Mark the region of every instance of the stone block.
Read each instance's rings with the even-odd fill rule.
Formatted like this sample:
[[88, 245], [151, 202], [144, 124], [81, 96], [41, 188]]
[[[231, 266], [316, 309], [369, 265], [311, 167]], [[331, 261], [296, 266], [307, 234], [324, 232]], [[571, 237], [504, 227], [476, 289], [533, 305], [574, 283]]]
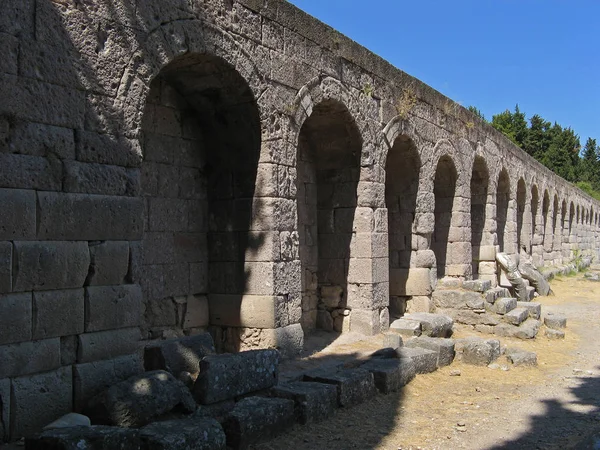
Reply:
[[479, 261], [485, 261], [494, 262], [495, 267], [496, 247], [492, 245], [486, 245], [484, 246], [480, 246], [479, 249]]
[[550, 329], [546, 329], [545, 332], [545, 336], [549, 339], [564, 339], [565, 337], [565, 332], [561, 330]]
[[523, 308], [527, 309], [529, 313], [529, 317], [539, 320], [541, 315], [541, 304], [536, 302], [517, 302], [517, 307], [519, 308]]
[[448, 337], [452, 335], [453, 321], [451, 317], [442, 314], [426, 313], [412, 313], [404, 316], [405, 320], [412, 320], [420, 322], [423, 335], [434, 337]]
[[45, 291], [34, 291], [33, 296], [33, 339], [41, 339], [79, 334], [84, 332], [84, 289], [79, 289]]
[[0, 345], [27, 341], [32, 338], [32, 319], [33, 315], [32, 304], [32, 293], [16, 293], [14, 294], [6, 294], [0, 295]]
[[463, 289], [469, 290], [471, 291], [483, 293], [490, 289], [491, 289], [491, 282], [488, 280], [477, 279], [479, 280], [465, 280], [463, 283]]
[[209, 355], [201, 360], [201, 373], [194, 385], [192, 391], [199, 404], [209, 404], [233, 398], [272, 387], [277, 383], [278, 378], [279, 354], [278, 350], [254, 350], [233, 354]]
[[90, 243], [89, 247], [91, 260], [90, 271], [86, 283], [89, 285], [97, 286], [118, 285], [123, 284], [128, 273], [130, 257], [129, 250], [129, 242], [125, 241], [107, 241], [99, 243]]
[[42, 239], [89, 240], [136, 240], [141, 239], [143, 230], [144, 199], [134, 197], [58, 193], [50, 192], [38, 192], [38, 238]]
[[438, 366], [438, 354], [434, 351], [422, 348], [414, 348], [402, 347], [396, 351], [400, 359], [411, 359], [415, 366], [415, 372], [418, 374], [422, 374], [434, 372]]
[[71, 367], [64, 367], [50, 372], [12, 379], [11, 397], [11, 438], [15, 438], [33, 433], [54, 420], [71, 411], [73, 399], [73, 393]]
[[19, 122], [12, 127], [11, 152], [24, 155], [39, 156], [46, 156], [54, 155], [60, 159], [65, 160], [71, 160], [75, 159], [75, 151], [74, 134], [73, 129], [29, 122]]
[[0, 442], [4, 442], [9, 439], [10, 423], [10, 405], [11, 383], [10, 379], [7, 378], [0, 380]]
[[509, 325], [511, 324], [502, 323], [496, 326], [494, 330], [495, 335], [503, 337], [513, 337], [521, 339], [534, 339], [538, 332], [541, 322], [535, 319], [529, 318], [519, 326]]
[[334, 320], [331, 313], [326, 310], [318, 310], [316, 320], [316, 328], [322, 330], [330, 332], [334, 330]]
[[260, 328], [276, 328], [282, 325], [285, 319], [282, 312], [285, 307], [285, 299], [283, 296], [255, 295], [226, 295], [212, 294], [208, 296], [210, 320], [211, 325], [222, 326]]
[[487, 262], [480, 262], [479, 265], [479, 274], [482, 275], [495, 275], [497, 271], [497, 266], [495, 262], [489, 261], [490, 262], [486, 261]]
[[370, 310], [352, 309], [350, 316], [350, 330], [367, 336], [372, 336], [380, 333], [380, 325], [379, 310]]
[[234, 450], [241, 449], [247, 449], [251, 445], [266, 440], [279, 434], [294, 424], [294, 401], [282, 398], [248, 397], [239, 401], [223, 422], [223, 427], [227, 440], [227, 447]]
[[140, 332], [138, 328], [126, 328], [122, 329], [81, 334], [78, 337], [77, 362], [84, 363], [115, 358], [119, 356], [136, 353], [139, 348]]
[[348, 407], [363, 403], [375, 395], [376, 391], [373, 374], [365, 369], [359, 368], [357, 369], [345, 369], [338, 371], [333, 371], [322, 370], [321, 372], [317, 371], [313, 373], [305, 374], [304, 380], [335, 385], [337, 388], [337, 401], [339, 406], [344, 407]]
[[386, 348], [391, 348], [396, 349], [403, 346], [403, 340], [401, 335], [394, 333], [385, 333], [384, 336], [383, 347]]
[[214, 419], [206, 417], [193, 417], [180, 419], [161, 421], [149, 424], [142, 428], [139, 433], [140, 439], [143, 447], [158, 450], [185, 450], [193, 448], [199, 450], [226, 450], [226, 436], [220, 424]]
[[120, 286], [96, 286], [85, 288], [85, 331], [89, 332], [131, 327], [138, 326], [141, 320], [142, 304], [142, 293], [139, 285], [124, 285]]
[[30, 239], [35, 239], [36, 235], [36, 193], [32, 190], [8, 189], [0, 189], [0, 211], [2, 211], [2, 220], [0, 223], [0, 239], [5, 240]]
[[498, 314], [504, 315], [511, 311], [517, 307], [517, 299], [509, 297], [504, 297], [496, 300], [493, 310]]
[[437, 367], [441, 367], [449, 365], [453, 362], [455, 355], [455, 341], [451, 339], [432, 338], [427, 336], [421, 336], [410, 339], [405, 342], [405, 347], [412, 348], [422, 348], [433, 351], [437, 353]]
[[468, 309], [475, 310], [481, 310], [485, 309], [485, 300], [481, 297], [471, 297], [466, 301], [466, 305]]
[[60, 338], [54, 338], [45, 340], [25, 342], [0, 346], [0, 373], [0, 379], [7, 377], [12, 377], [31, 374], [55, 369], [61, 366], [60, 349]]
[[159, 370], [133, 376], [112, 386], [91, 399], [84, 411], [93, 423], [114, 425], [126, 428], [143, 426], [178, 407], [180, 411], [190, 414], [196, 410], [196, 405], [187, 387], [180, 381], [167, 372]]
[[288, 357], [297, 355], [302, 352], [304, 341], [304, 333], [301, 324], [297, 323], [274, 329], [262, 329], [262, 344], [263, 348], [274, 348], [278, 350], [282, 357]]
[[12, 291], [12, 242], [0, 242], [0, 294], [4, 293], [8, 293]]
[[347, 307], [353, 309], [360, 309], [367, 310], [383, 308], [388, 306], [389, 300], [389, 283], [385, 282], [380, 282], [376, 283], [348, 283], [347, 302]]
[[123, 356], [116, 359], [73, 365], [74, 399], [74, 411], [82, 411], [90, 399], [99, 393], [111, 386], [132, 376], [143, 372], [142, 360], [138, 354], [134, 355]]
[[422, 332], [421, 329], [421, 323], [418, 321], [401, 318], [396, 320], [391, 323], [389, 328], [390, 332], [397, 333], [403, 336], [409, 337], [416, 336], [420, 336]]
[[146, 371], [155, 370], [165, 370], [177, 377], [182, 372], [188, 372], [194, 375], [199, 373], [200, 367], [200, 362], [204, 357], [215, 353], [215, 348], [212, 336], [208, 333], [201, 333], [197, 335], [174, 339], [153, 342], [145, 346], [144, 355], [144, 366]]
[[438, 289], [433, 292], [432, 297], [433, 302], [436, 308], [441, 308], [458, 309], [462, 309], [466, 308], [466, 303], [467, 299], [465, 297], [466, 292], [461, 290], [447, 289]]
[[141, 187], [141, 173], [139, 169], [134, 169], [111, 165], [91, 163], [83, 163], [75, 161], [67, 161], [64, 165], [65, 172], [64, 177], [64, 192], [106, 195], [127, 196], [133, 197], [139, 195]]
[[291, 382], [274, 387], [271, 391], [271, 395], [280, 398], [285, 398], [294, 401], [296, 419], [299, 423], [303, 424], [320, 422], [332, 416], [337, 406], [337, 388], [333, 385], [324, 383], [304, 382]]
[[88, 448], [98, 450], [125, 449], [140, 449], [139, 430], [101, 425], [93, 425], [88, 427], [75, 427], [50, 429], [29, 437], [25, 438], [25, 448], [33, 450], [45, 450], [49, 449], [58, 450], [68, 450], [78, 448]]
[[562, 329], [566, 328], [567, 320], [565, 316], [558, 314], [548, 313], [544, 318], [544, 324], [547, 328], [554, 329]]
[[407, 296], [426, 296], [431, 294], [432, 288], [430, 278], [430, 269], [426, 268], [413, 268], [409, 269], [390, 269], [390, 295]]
[[500, 341], [493, 339], [468, 338], [461, 341], [461, 358], [463, 363], [474, 365], [486, 366], [496, 360], [500, 355]]
[[426, 312], [430, 313], [434, 312], [435, 308], [434, 304], [432, 300], [429, 296], [412, 296], [406, 303], [406, 312], [409, 313], [422, 312]]
[[61, 190], [62, 184], [63, 170], [61, 161], [55, 158], [49, 158], [34, 156], [4, 153], [0, 153], [0, 188], [29, 189], [53, 191]]
[[504, 315], [504, 320], [508, 323], [515, 325], [519, 325], [526, 320], [529, 316], [529, 311], [525, 308], [515, 308]]
[[77, 159], [82, 162], [108, 164], [130, 167], [139, 167], [142, 162], [142, 151], [139, 141], [135, 139], [129, 139], [122, 136], [103, 134], [77, 129]]
[[208, 297], [204, 295], [193, 295], [187, 297], [183, 325], [183, 329], [198, 328], [203, 328], [208, 326], [210, 322]]
[[414, 361], [410, 358], [395, 358], [391, 359], [381, 359], [368, 361], [360, 367], [371, 372], [374, 378], [374, 382], [377, 389], [381, 394], [386, 394], [399, 391], [415, 377], [416, 373], [416, 367]]
[[16, 241], [14, 244], [13, 291], [44, 290], [78, 288], [82, 287], [88, 273], [90, 259], [87, 242], [59, 242], [49, 241], [45, 242], [39, 241], [32, 242]]
[[527, 366], [525, 367], [537, 366], [537, 355], [535, 352], [527, 351], [519, 349], [507, 349], [505, 353], [508, 360], [511, 363], [516, 367], [519, 366]]
[[320, 286], [320, 299], [323, 304], [326, 308], [333, 309], [338, 308], [342, 299], [344, 293], [344, 289], [340, 286]]

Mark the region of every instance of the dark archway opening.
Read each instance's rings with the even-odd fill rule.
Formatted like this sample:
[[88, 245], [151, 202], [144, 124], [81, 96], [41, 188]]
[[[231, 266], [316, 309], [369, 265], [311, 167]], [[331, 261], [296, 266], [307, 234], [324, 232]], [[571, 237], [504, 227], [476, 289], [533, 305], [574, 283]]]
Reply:
[[523, 245], [523, 229], [524, 215], [526, 203], [526, 188], [525, 181], [521, 178], [520, 178], [517, 185], [517, 247], [518, 253]]
[[448, 252], [448, 239], [450, 230], [455, 194], [457, 178], [457, 172], [454, 164], [450, 156], [444, 155], [438, 162], [435, 175], [434, 186], [435, 207], [434, 211], [435, 219], [434, 230], [432, 238], [431, 247], [436, 257], [437, 265], [437, 277], [441, 278], [445, 276], [448, 262], [447, 260]]
[[543, 224], [542, 233], [542, 247], [545, 254], [546, 235], [547, 231], [548, 220], [549, 204], [549, 198], [548, 191], [544, 191], [543, 201], [542, 206], [542, 226]]
[[317, 328], [329, 331], [345, 331], [349, 325], [346, 308], [348, 291], [348, 274], [350, 255], [350, 244], [353, 234], [354, 217], [357, 204], [357, 187], [360, 175], [360, 158], [362, 141], [354, 120], [344, 105], [330, 99], [317, 105], [300, 130], [298, 153], [298, 223], [302, 269], [303, 308], [302, 323], [305, 330]]
[[404, 314], [406, 295], [405, 276], [398, 275], [397, 270], [409, 270], [412, 247], [412, 232], [419, 184], [420, 160], [417, 149], [412, 140], [405, 136], [398, 136], [388, 153], [386, 164], [385, 200], [388, 211], [389, 265], [390, 283], [390, 314], [395, 317]]
[[[164, 68], [152, 82], [142, 125], [144, 157], [142, 165], [142, 191], [146, 204], [145, 231], [143, 238], [142, 283], [145, 302], [145, 324], [151, 337], [170, 336], [208, 327], [215, 317], [209, 317], [210, 303], [219, 306], [225, 297], [234, 296], [240, 300], [246, 289], [248, 275], [244, 256], [260, 246], [263, 236], [251, 231], [255, 185], [261, 142], [261, 133], [259, 113], [252, 91], [244, 79], [234, 68], [218, 57], [196, 54], [179, 58]], [[214, 340], [218, 347], [236, 350], [239, 343], [218, 327]], [[226, 311], [235, 317], [240, 311]]]
[[499, 175], [496, 196], [497, 242], [500, 252], [503, 252], [505, 248], [505, 237], [510, 194], [510, 182], [507, 170], [503, 168]]
[[537, 186], [533, 185], [532, 189], [531, 208], [531, 225], [530, 236], [531, 240], [530, 249], [530, 255], [533, 251], [533, 247], [537, 240], [536, 234], [537, 232], [537, 215], [539, 204], [539, 196]]
[[486, 218], [486, 209], [488, 198], [489, 172], [485, 161], [482, 157], [476, 156], [474, 160], [470, 185], [471, 199], [471, 237], [472, 259], [472, 270], [473, 278], [477, 279], [479, 274], [480, 248], [483, 242]]

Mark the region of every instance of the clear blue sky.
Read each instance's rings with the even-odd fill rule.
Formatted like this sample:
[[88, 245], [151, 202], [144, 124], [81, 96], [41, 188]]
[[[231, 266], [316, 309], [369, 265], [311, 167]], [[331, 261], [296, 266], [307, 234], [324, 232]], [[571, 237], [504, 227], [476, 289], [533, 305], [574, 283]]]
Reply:
[[474, 105], [482, 111], [489, 121], [494, 114], [513, 108], [517, 103], [528, 119], [534, 114], [539, 114], [547, 120], [571, 127], [580, 137], [582, 146], [589, 135], [600, 141], [600, 0], [304, 0], [290, 0], [297, 6], [361, 44], [402, 70], [416, 77], [464, 106]]

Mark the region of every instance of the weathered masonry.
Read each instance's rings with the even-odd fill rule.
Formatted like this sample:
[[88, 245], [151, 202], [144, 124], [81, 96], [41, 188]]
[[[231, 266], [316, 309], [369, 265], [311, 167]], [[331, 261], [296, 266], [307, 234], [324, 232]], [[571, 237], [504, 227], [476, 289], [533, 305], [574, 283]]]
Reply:
[[24, 435], [63, 413], [78, 409], [99, 389], [142, 370], [139, 349], [148, 340], [209, 329], [223, 351], [274, 346], [291, 355], [301, 350], [304, 334], [315, 328], [375, 334], [388, 327], [389, 316], [427, 302], [441, 277], [496, 280], [495, 251], [515, 254], [524, 247], [539, 265], [555, 265], [598, 249], [600, 204], [549, 171], [460, 106], [286, 2], [279, 0], [3, 0], [0, 9], [0, 437]]

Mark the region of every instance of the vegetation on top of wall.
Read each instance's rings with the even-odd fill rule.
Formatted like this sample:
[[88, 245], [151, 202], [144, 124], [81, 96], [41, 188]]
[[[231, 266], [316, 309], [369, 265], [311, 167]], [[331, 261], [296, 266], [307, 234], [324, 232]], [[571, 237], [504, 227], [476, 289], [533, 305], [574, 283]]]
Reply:
[[[530, 155], [560, 176], [571, 182], [594, 198], [600, 200], [600, 148], [595, 139], [589, 137], [582, 149], [579, 137], [570, 127], [564, 127], [556, 122], [552, 123], [535, 113], [527, 122], [525, 113], [521, 112], [517, 104], [514, 111], [507, 110], [493, 116], [490, 124], [505, 135], [512, 141]], [[468, 106], [469, 111], [486, 121], [484, 116], [479, 109], [473, 106]]]

